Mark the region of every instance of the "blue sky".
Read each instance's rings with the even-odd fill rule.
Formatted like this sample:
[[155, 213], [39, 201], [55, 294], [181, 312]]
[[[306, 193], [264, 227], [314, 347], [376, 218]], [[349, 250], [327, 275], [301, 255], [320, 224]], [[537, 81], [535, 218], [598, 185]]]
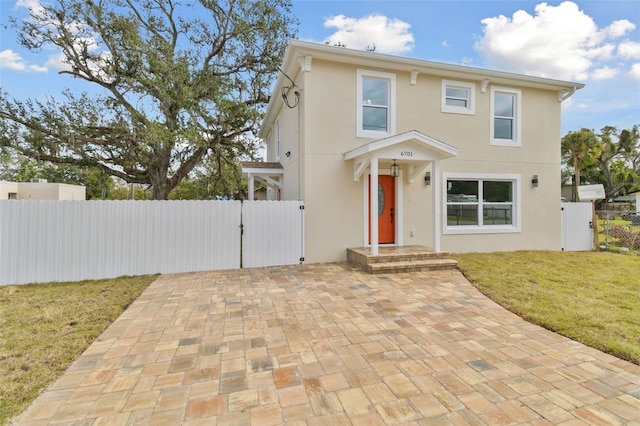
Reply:
[[[563, 133], [585, 127], [599, 131], [605, 124], [627, 129], [640, 122], [640, 0], [597, 0], [556, 2], [471, 0], [346, 1], [293, 0], [293, 12], [300, 21], [299, 38], [303, 40], [346, 44], [348, 48], [362, 49], [375, 44], [377, 52], [484, 68], [516, 72], [584, 83], [586, 87], [563, 103]], [[16, 98], [37, 97], [58, 93], [65, 87], [80, 91], [87, 89], [78, 82], [56, 72], [60, 69], [59, 52], [45, 50], [36, 55], [18, 46], [13, 30], [3, 27], [0, 42], [0, 87]], [[5, 26], [9, 16], [26, 17], [26, 7], [37, 5], [37, 0], [0, 0], [0, 21]]]

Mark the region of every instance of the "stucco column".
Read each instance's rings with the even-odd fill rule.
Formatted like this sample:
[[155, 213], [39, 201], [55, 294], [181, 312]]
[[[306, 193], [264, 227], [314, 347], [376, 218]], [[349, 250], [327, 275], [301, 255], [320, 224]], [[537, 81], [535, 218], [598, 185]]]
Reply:
[[371, 246], [371, 255], [378, 255], [378, 243], [379, 239], [378, 230], [378, 158], [374, 156], [371, 160], [370, 190], [369, 198], [370, 196], [370, 224]]
[[433, 251], [440, 251], [440, 231], [442, 224], [442, 220], [447, 220], [443, 216], [441, 189], [442, 185], [440, 181], [440, 169], [439, 160], [432, 161], [432, 174], [431, 178], [432, 192], [433, 196], [432, 197], [433, 237]]
[[250, 201], [253, 201], [255, 199], [254, 194], [254, 176], [250, 173], [249, 172], [248, 179], [248, 197]]

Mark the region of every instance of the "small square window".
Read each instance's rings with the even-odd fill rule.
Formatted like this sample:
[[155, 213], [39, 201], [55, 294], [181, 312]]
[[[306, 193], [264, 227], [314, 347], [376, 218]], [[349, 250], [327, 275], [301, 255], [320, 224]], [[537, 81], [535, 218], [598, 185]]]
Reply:
[[447, 113], [468, 114], [475, 114], [475, 83], [470, 83], [446, 80], [442, 80], [442, 87], [441, 112]]

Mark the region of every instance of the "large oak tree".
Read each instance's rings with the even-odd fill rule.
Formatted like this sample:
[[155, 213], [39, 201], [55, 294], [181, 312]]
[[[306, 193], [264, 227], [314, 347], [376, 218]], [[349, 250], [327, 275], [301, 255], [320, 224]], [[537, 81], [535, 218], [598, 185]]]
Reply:
[[70, 89], [58, 96], [42, 100], [16, 100], [0, 90], [0, 143], [30, 158], [53, 163], [98, 168], [129, 183], [149, 185], [154, 199], [167, 199], [171, 191], [205, 159], [232, 164], [240, 156], [252, 156], [256, 147], [252, 134], [258, 124], [280, 61], [289, 40], [294, 34], [296, 22], [291, 15], [290, 0], [184, 0], [57, 0], [30, 11], [29, 19], [13, 22], [23, 46], [34, 51], [54, 46], [64, 53], [64, 69], [59, 72], [87, 82], [100, 90], [79, 94]]

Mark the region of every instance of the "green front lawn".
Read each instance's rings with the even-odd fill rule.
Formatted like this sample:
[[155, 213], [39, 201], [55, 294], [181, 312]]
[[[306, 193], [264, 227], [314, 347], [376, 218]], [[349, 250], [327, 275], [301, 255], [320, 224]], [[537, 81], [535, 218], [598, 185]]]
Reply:
[[499, 304], [530, 321], [590, 346], [640, 365], [640, 256], [598, 252], [577, 252], [573, 253], [536, 251], [458, 254], [450, 256], [459, 261], [459, 268], [478, 289]]
[[12, 418], [26, 409], [39, 393], [56, 380], [67, 368], [148, 286], [157, 277], [153, 276], [125, 277], [107, 280], [0, 287], [0, 425], [7, 424]]

